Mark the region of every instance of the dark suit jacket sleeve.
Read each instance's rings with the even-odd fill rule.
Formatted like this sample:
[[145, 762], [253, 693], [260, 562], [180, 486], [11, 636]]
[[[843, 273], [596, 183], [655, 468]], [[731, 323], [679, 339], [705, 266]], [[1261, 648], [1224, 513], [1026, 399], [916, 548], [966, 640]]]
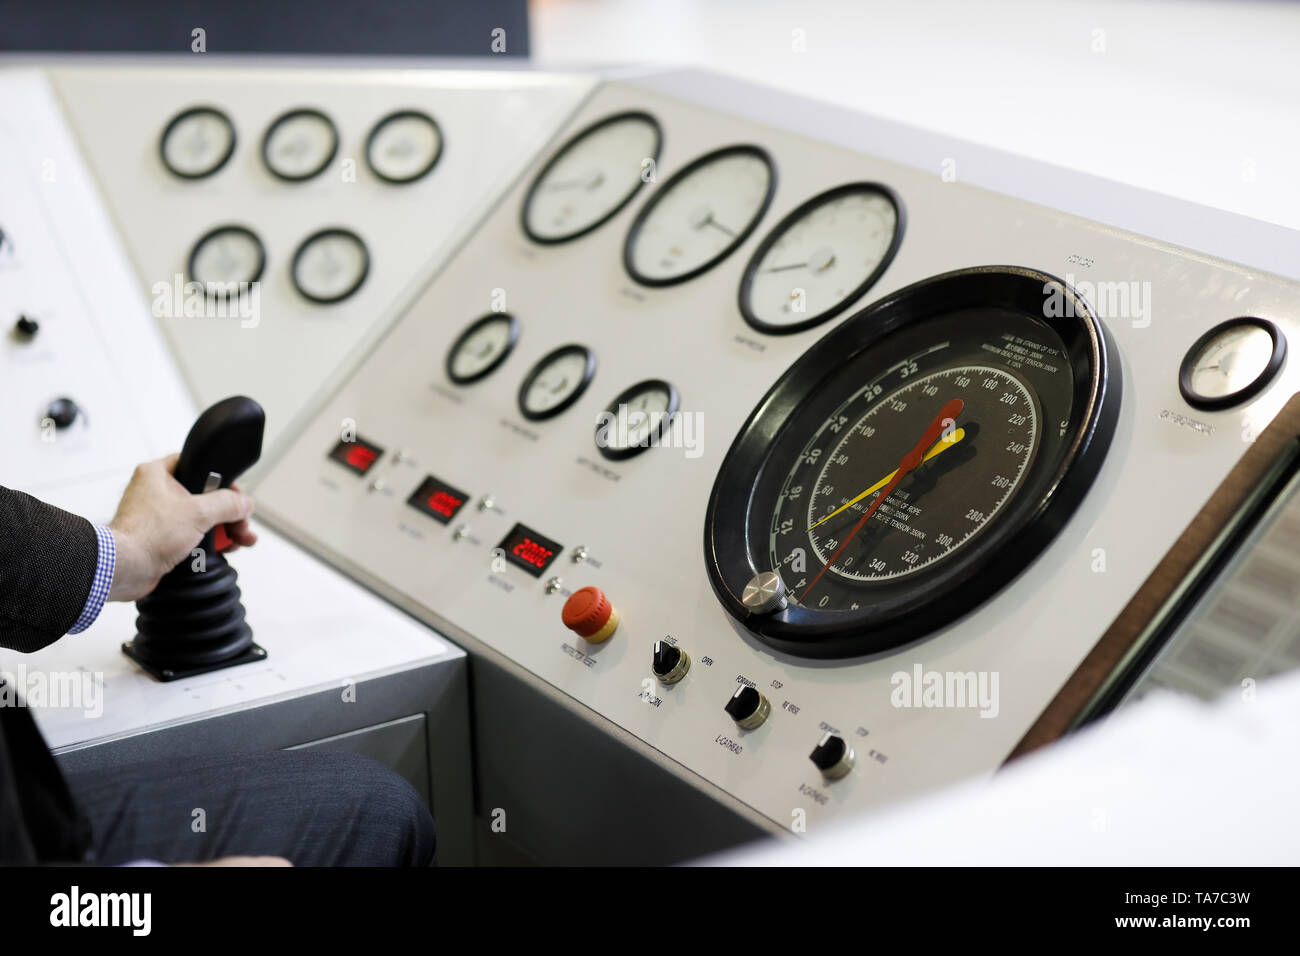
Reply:
[[0, 487], [0, 646], [24, 652], [36, 651], [64, 635], [76, 622], [88, 598], [98, 562], [98, 541], [93, 525], [85, 519], [45, 503], [29, 495]]

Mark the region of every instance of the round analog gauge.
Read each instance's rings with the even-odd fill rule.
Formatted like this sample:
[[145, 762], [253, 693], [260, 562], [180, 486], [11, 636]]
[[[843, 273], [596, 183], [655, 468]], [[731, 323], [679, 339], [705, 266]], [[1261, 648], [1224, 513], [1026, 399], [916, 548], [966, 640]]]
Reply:
[[573, 405], [584, 392], [594, 376], [597, 362], [592, 351], [584, 346], [575, 344], [560, 347], [547, 354], [534, 365], [522, 382], [518, 395], [518, 405], [522, 415], [529, 420], [542, 420], [559, 414]]
[[446, 356], [445, 367], [448, 376], [455, 384], [464, 385], [483, 379], [501, 365], [509, 355], [518, 339], [520, 329], [516, 317], [506, 313], [490, 313], [473, 322], [458, 336]]
[[159, 146], [162, 162], [171, 173], [183, 179], [197, 180], [212, 175], [224, 166], [233, 154], [236, 143], [234, 125], [226, 114], [212, 107], [195, 107], [182, 111], [168, 123], [161, 136]]
[[190, 279], [202, 285], [209, 296], [222, 297], [239, 292], [250, 283], [259, 280], [265, 268], [266, 258], [264, 246], [256, 234], [246, 227], [235, 225], [226, 225], [214, 229], [202, 236], [193, 247], [188, 260], [188, 272]]
[[320, 230], [305, 239], [294, 253], [290, 270], [293, 284], [306, 299], [319, 304], [331, 304], [347, 299], [359, 289], [368, 275], [370, 263], [367, 247], [361, 238], [351, 231], [338, 228]]
[[310, 179], [321, 173], [335, 157], [338, 147], [338, 133], [333, 121], [324, 113], [314, 109], [296, 109], [283, 114], [272, 123], [263, 137], [262, 152], [265, 165], [272, 174], [285, 181], [298, 182]]
[[889, 189], [872, 183], [855, 183], [838, 187], [814, 197], [790, 213], [763, 239], [745, 269], [739, 292], [739, 306], [744, 319], [753, 327], [766, 333], [791, 333], [808, 329], [841, 313], [870, 289], [889, 265], [902, 238], [901, 205]]
[[660, 442], [667, 431], [671, 428], [679, 410], [680, 401], [676, 388], [666, 380], [650, 379], [638, 383], [622, 391], [602, 413], [596, 429], [596, 444], [602, 455], [612, 460], [623, 460], [634, 456]]
[[766, 153], [755, 146], [732, 146], [698, 157], [660, 187], [638, 214], [629, 231], [624, 248], [624, 263], [631, 277], [644, 285], [659, 286], [685, 281], [699, 275], [721, 262], [750, 235], [770, 203], [775, 183], [773, 167]]
[[374, 127], [368, 135], [366, 146], [366, 160], [371, 169], [380, 179], [393, 184], [405, 184], [421, 179], [435, 167], [442, 153], [443, 141], [440, 129], [431, 116], [415, 110], [403, 110], [386, 115]]
[[576, 134], [546, 163], [529, 188], [522, 210], [522, 226], [529, 238], [541, 243], [561, 243], [589, 233], [610, 219], [630, 201], [646, 180], [646, 175], [658, 158], [661, 142], [661, 128], [651, 115], [640, 112], [625, 112], [606, 117]]
[[1191, 346], [1181, 364], [1179, 380], [1181, 394], [1190, 405], [1207, 410], [1227, 408], [1245, 401], [1260, 393], [1274, 377], [1285, 361], [1286, 339], [1280, 328], [1268, 320], [1250, 317], [1240, 317], [1221, 323], [1204, 334]]
[[[768, 646], [799, 657], [839, 658], [873, 654], [914, 641], [976, 607], [1022, 571], [1058, 532], [1081, 501], [1103, 461], [1118, 418], [1120, 379], [1112, 340], [1081, 298], [1055, 278], [1032, 270], [989, 267], [950, 273], [915, 284], [857, 314], [823, 338], [790, 367], [752, 413], [724, 459], [706, 511], [706, 564], [715, 591], [728, 611]], [[1045, 289], [1070, 299], [1071, 309], [1044, 310]]]

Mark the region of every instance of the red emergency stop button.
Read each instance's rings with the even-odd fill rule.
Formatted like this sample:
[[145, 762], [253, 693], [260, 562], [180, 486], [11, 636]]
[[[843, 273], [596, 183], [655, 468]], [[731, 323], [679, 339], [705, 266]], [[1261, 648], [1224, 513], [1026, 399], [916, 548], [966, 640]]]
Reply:
[[577, 591], [568, 598], [562, 610], [562, 618], [564, 625], [592, 643], [602, 643], [615, 632], [620, 620], [619, 614], [604, 593], [598, 587], [588, 586]]

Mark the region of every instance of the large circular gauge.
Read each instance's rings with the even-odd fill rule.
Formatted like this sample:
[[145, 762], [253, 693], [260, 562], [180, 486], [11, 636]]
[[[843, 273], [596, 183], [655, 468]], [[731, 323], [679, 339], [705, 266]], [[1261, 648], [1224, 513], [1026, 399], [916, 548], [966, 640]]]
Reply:
[[260, 279], [265, 267], [266, 257], [264, 246], [256, 234], [246, 227], [235, 225], [225, 225], [207, 232], [195, 243], [188, 260], [188, 277], [203, 286], [208, 296], [225, 297], [242, 291], [241, 287]]
[[319, 304], [331, 304], [345, 300], [357, 291], [365, 281], [370, 267], [369, 253], [363, 240], [353, 232], [339, 228], [327, 228], [319, 231], [306, 238], [294, 253], [290, 270], [292, 280], [299, 293], [309, 300]]
[[576, 134], [547, 162], [530, 186], [522, 208], [522, 228], [535, 242], [551, 244], [568, 241], [590, 233], [618, 213], [637, 193], [658, 158], [662, 135], [657, 121], [645, 112], [625, 112], [606, 117]]
[[696, 158], [665, 183], [640, 210], [627, 235], [624, 251], [624, 264], [631, 277], [643, 285], [660, 286], [686, 281], [705, 272], [723, 260], [750, 235], [770, 203], [776, 182], [772, 164], [766, 153], [756, 146], [730, 146]]
[[1186, 354], [1180, 368], [1180, 390], [1185, 400], [1194, 407], [1210, 410], [1224, 409], [1241, 403], [1260, 393], [1282, 367], [1286, 352], [1286, 339], [1280, 328], [1270, 321], [1252, 317], [1240, 317], [1220, 323], [1196, 340]]
[[501, 365], [509, 355], [518, 340], [520, 329], [516, 317], [506, 313], [489, 313], [470, 324], [456, 339], [446, 356], [445, 367], [449, 378], [456, 384], [463, 385], [483, 379]]
[[1084, 301], [1056, 278], [1031, 270], [988, 266], [949, 273], [912, 285], [862, 311], [825, 336], [787, 370], [746, 421], [720, 467], [706, 512], [706, 562], [713, 587], [727, 610], [770, 647], [801, 657], [835, 658], [873, 654], [913, 641], [975, 607], [1022, 571], [1060, 530], [1089, 488], [1112, 438], [1121, 398], [1114, 343]]
[[835, 188], [810, 199], [785, 217], [762, 241], [745, 269], [739, 292], [739, 309], [750, 326], [767, 333], [791, 333], [808, 329], [841, 313], [870, 289], [889, 265], [901, 240], [903, 225], [902, 206], [890, 190], [873, 183], [854, 183]]
[[539, 420], [554, 417], [570, 407], [579, 399], [593, 378], [596, 367], [596, 360], [593, 352], [585, 346], [573, 344], [560, 347], [547, 354], [534, 365], [522, 382], [518, 395], [518, 405], [521, 413], [526, 419]]
[[658, 379], [650, 379], [634, 384], [617, 395], [601, 415], [596, 428], [596, 445], [603, 456], [612, 460], [623, 460], [633, 457], [660, 442], [671, 427], [679, 410], [680, 401], [677, 389], [669, 382]]
[[387, 115], [377, 122], [367, 137], [366, 148], [367, 163], [376, 176], [390, 184], [406, 184], [420, 179], [429, 173], [440, 159], [443, 147], [443, 140], [439, 126], [428, 114], [414, 110], [401, 110]]
[[234, 152], [236, 141], [234, 126], [228, 116], [216, 108], [203, 106], [184, 110], [173, 118], [166, 126], [160, 138], [159, 149], [162, 162], [171, 173], [183, 179], [196, 180], [212, 175], [223, 167]]
[[323, 112], [313, 109], [295, 109], [281, 115], [273, 122], [264, 135], [262, 145], [263, 160], [268, 170], [277, 177], [288, 182], [300, 182], [313, 178], [322, 172], [334, 158], [338, 149], [338, 132], [332, 120]]

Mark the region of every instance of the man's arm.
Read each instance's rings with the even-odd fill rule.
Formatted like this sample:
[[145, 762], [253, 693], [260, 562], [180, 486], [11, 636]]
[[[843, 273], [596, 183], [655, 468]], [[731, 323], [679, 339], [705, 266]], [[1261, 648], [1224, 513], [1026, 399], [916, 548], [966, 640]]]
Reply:
[[87, 602], [97, 568], [99, 545], [95, 528], [88, 520], [45, 503], [23, 493], [0, 487], [0, 645], [24, 652], [35, 651], [57, 639], [74, 626]]
[[107, 529], [22, 493], [0, 487], [0, 645], [24, 652], [39, 650], [73, 629], [82, 630], [94, 620], [104, 600], [134, 601], [150, 593], [165, 573], [188, 556], [208, 529], [224, 523], [234, 548], [257, 541], [247, 522], [253, 502], [233, 487], [193, 496], [172, 477], [178, 455], [137, 466], [115, 516]]

